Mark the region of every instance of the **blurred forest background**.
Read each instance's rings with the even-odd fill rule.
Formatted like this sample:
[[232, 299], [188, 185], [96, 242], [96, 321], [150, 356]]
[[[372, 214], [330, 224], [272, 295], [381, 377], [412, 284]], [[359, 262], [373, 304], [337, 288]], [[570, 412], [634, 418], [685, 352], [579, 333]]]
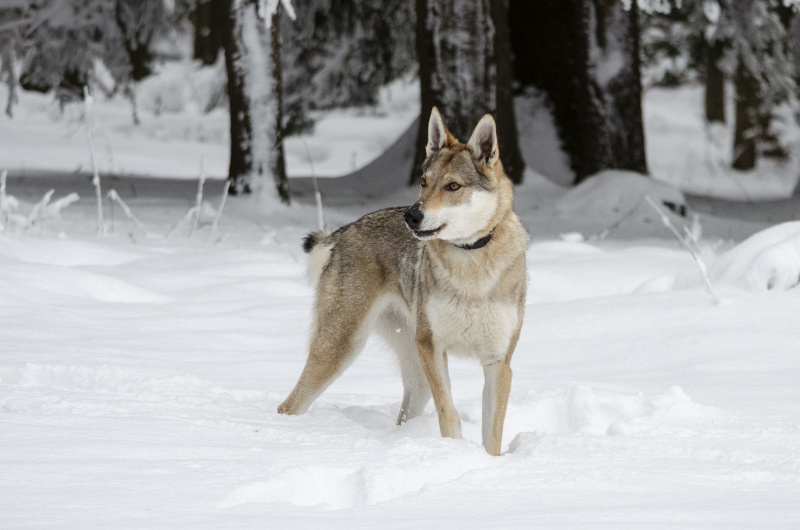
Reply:
[[[719, 127], [732, 131], [726, 161], [732, 171], [753, 171], [762, 159], [795, 160], [799, 143], [797, 86], [800, 69], [800, 17], [792, 0], [290, 0], [0, 0], [0, 80], [8, 86], [5, 113], [12, 118], [21, 90], [53, 94], [62, 109], [90, 97], [125, 97], [130, 103], [132, 123], [139, 123], [141, 110], [136, 87], [174, 61], [185, 61], [189, 52], [199, 71], [208, 71], [206, 89], [200, 98], [201, 111], [228, 110], [230, 155], [228, 174], [233, 194], [272, 185], [284, 202], [291, 200], [283, 146], [284, 138], [312, 131], [319, 111], [375, 105], [380, 89], [398, 79], [418, 79], [421, 115], [415, 161], [406, 182], [415, 183], [424, 151], [428, 113], [434, 104], [441, 110], [451, 131], [463, 140], [483, 113], [495, 114], [506, 173], [519, 184], [532, 157], [517, 124], [529, 122], [530, 101], [548, 110], [568, 168], [560, 183], [575, 185], [608, 168], [649, 173], [642, 110], [643, 91], [655, 86], [702, 86], [708, 137]], [[150, 112], [170, 112], [167, 96], [147, 106]]]

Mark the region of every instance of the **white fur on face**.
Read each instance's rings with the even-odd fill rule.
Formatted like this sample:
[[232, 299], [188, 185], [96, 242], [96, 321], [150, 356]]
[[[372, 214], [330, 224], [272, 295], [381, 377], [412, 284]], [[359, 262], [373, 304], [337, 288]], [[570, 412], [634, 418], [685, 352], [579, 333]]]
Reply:
[[466, 202], [453, 206], [445, 206], [435, 211], [423, 210], [424, 216], [421, 228], [422, 231], [435, 230], [444, 225], [443, 229], [434, 236], [440, 239], [459, 244], [470, 243], [476, 234], [486, 229], [489, 222], [496, 212], [498, 205], [498, 199], [496, 194], [485, 190], [473, 190]]

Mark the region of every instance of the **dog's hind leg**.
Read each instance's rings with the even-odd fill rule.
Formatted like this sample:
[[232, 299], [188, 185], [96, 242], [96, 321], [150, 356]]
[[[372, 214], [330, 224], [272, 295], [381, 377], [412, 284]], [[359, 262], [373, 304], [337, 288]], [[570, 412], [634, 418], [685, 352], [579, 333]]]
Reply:
[[387, 345], [396, 353], [401, 373], [404, 392], [400, 411], [397, 420], [397, 425], [422, 414], [431, 397], [430, 389], [420, 363], [414, 336], [414, 326], [400, 310], [390, 308], [383, 316], [377, 329], [378, 333]]
[[512, 371], [506, 359], [484, 365], [485, 384], [483, 392], [482, 415], [482, 438], [483, 446], [489, 454], [496, 456], [500, 454], [502, 443], [503, 428], [511, 386], [512, 376]]
[[427, 381], [420, 365], [417, 352], [413, 350], [412, 357], [403, 352], [400, 361], [401, 374], [403, 382], [404, 394], [400, 412], [397, 419], [397, 426], [408, 420], [420, 416], [423, 412], [425, 407], [431, 398], [431, 392]]
[[363, 308], [348, 311], [336, 304], [332, 303], [327, 307], [320, 308], [310, 346], [307, 362], [297, 383], [289, 395], [278, 408], [278, 412], [284, 414], [301, 414], [307, 411], [313, 402], [350, 364], [363, 347], [367, 337], [366, 322], [368, 310]]

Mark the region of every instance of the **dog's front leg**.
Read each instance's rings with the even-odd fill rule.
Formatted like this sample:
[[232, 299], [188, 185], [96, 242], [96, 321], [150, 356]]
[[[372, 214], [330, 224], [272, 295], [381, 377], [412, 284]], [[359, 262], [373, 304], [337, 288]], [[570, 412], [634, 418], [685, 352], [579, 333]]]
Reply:
[[512, 371], [510, 367], [510, 362], [520, 336], [523, 311], [524, 291], [521, 298], [519, 313], [519, 323], [511, 338], [505, 357], [493, 362], [484, 365], [485, 384], [483, 393], [482, 414], [482, 436], [483, 446], [490, 455], [497, 456], [501, 453], [503, 429], [511, 387], [512, 377]]
[[462, 436], [460, 419], [453, 403], [450, 387], [444, 351], [435, 351], [433, 337], [429, 329], [424, 329], [417, 334], [417, 345], [423, 370], [428, 381], [437, 411], [442, 436], [460, 439]]
[[498, 456], [501, 450], [503, 429], [507, 406], [510, 393], [512, 377], [512, 371], [506, 358], [492, 363], [484, 365], [485, 384], [483, 392], [482, 415], [482, 436], [483, 446], [490, 455]]

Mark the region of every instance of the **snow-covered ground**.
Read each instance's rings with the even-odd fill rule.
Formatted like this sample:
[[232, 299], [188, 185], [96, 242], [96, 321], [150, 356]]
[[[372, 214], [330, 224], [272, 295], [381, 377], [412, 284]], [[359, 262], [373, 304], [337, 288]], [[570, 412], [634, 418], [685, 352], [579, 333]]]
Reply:
[[[151, 236], [116, 212], [112, 234], [96, 235], [94, 202], [87, 197], [31, 229], [0, 234], [0, 469], [0, 528], [402, 528], [415, 527], [600, 528], [797, 528], [800, 523], [800, 329], [797, 325], [798, 290], [776, 290], [797, 284], [799, 226], [783, 225], [725, 253], [731, 244], [710, 236], [700, 245], [719, 303], [708, 292], [690, 255], [668, 240], [584, 240], [575, 232], [559, 238], [558, 232], [592, 221], [599, 227], [611, 221], [633, 234], [652, 235], [653, 221], [641, 211], [620, 220], [598, 208], [571, 221], [565, 193], [531, 175], [519, 193], [522, 215], [536, 237], [528, 252], [530, 283], [525, 325], [513, 363], [515, 377], [501, 458], [487, 457], [480, 445], [482, 370], [469, 362], [455, 362], [451, 370], [456, 404], [464, 425], [465, 441], [441, 439], [433, 410], [401, 427], [394, 426], [402, 387], [390, 353], [375, 341], [304, 417], [279, 416], [274, 410], [294, 384], [305, 360], [312, 294], [305, 281], [300, 237], [316, 225], [312, 207], [230, 200], [214, 237], [206, 224], [188, 238], [188, 226], [164, 237], [191, 206], [191, 195], [180, 196], [163, 189], [126, 199]], [[631, 177], [607, 175], [598, 197], [627, 196]], [[326, 212], [334, 225], [355, 217], [356, 210]], [[559, 196], [560, 215], [545, 207]], [[413, 190], [394, 198], [407, 203]]]
[[[18, 198], [13, 228], [0, 235], [0, 528], [495, 528], [800, 528], [800, 329], [797, 325], [800, 225], [785, 223], [738, 243], [767, 225], [706, 216], [680, 217], [685, 198], [675, 188], [625, 172], [609, 172], [568, 191], [530, 171], [518, 192], [517, 208], [535, 239], [527, 254], [530, 279], [525, 326], [513, 361], [514, 381], [501, 458], [488, 457], [480, 446], [482, 371], [472, 363], [455, 361], [451, 369], [455, 401], [463, 422], [465, 441], [442, 440], [433, 411], [400, 427], [394, 425], [402, 390], [392, 356], [376, 340], [303, 417], [280, 417], [274, 410], [295, 383], [305, 359], [313, 291], [306, 284], [300, 238], [316, 227], [316, 211], [301, 202], [287, 208], [266, 199], [229, 199], [214, 235], [210, 227], [221, 188], [219, 181], [206, 183], [203, 223], [189, 236], [192, 224], [179, 224], [194, 202], [194, 182], [109, 179], [145, 227], [139, 228], [106, 201], [107, 234], [97, 235], [91, 187], [84, 177], [62, 174], [90, 169], [79, 108], [59, 116], [49, 98], [25, 95], [14, 121], [0, 116], [0, 169], [10, 169], [7, 193]], [[181, 178], [196, 178], [203, 155], [210, 176], [223, 176], [227, 162], [224, 115], [142, 114], [142, 128], [132, 128], [126, 106], [100, 101], [95, 108], [95, 141], [103, 171]], [[287, 145], [290, 173], [308, 175], [300, 165], [311, 156], [317, 175], [336, 175], [361, 166], [392, 143], [414, 119], [413, 88], [398, 86], [378, 110], [335, 113], [321, 119], [315, 135]], [[670, 183], [729, 196], [740, 189], [702, 164], [702, 130], [690, 124], [697, 94], [690, 89], [675, 94], [649, 92], [650, 166]], [[328, 222], [336, 227], [375, 207], [411, 203], [415, 190], [404, 190], [325, 212]], [[689, 253], [679, 248], [645, 198], [657, 202], [674, 225], [700, 239], [694, 250], [707, 266], [713, 296]], [[57, 188], [53, 200], [78, 190], [82, 198], [51, 219], [31, 212], [49, 187]], [[769, 196], [786, 196], [794, 184], [786, 171], [758, 176]], [[179, 85], [167, 84], [141, 93], [143, 108]], [[47, 169], [63, 175], [19, 179]]]

